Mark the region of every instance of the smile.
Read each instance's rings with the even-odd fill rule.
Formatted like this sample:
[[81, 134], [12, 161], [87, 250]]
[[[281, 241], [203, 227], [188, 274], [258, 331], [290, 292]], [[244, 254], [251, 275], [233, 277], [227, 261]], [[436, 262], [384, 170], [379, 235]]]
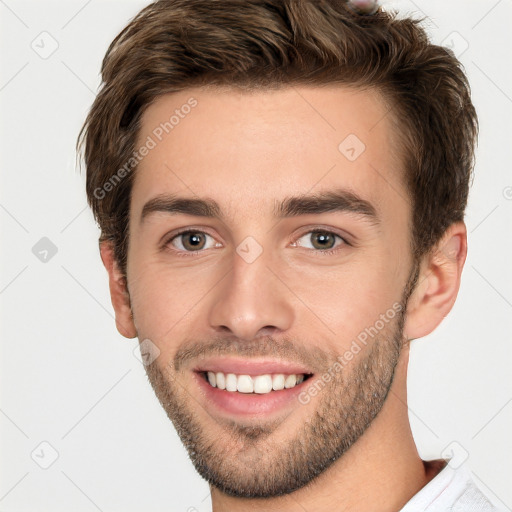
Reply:
[[253, 420], [258, 421], [288, 414], [299, 406], [298, 396], [305, 386], [310, 385], [306, 381], [315, 375], [313, 369], [299, 362], [266, 358], [218, 357], [203, 358], [192, 369], [193, 381], [197, 387], [199, 403], [213, 416], [227, 416], [233, 419]]
[[230, 392], [264, 394], [285, 389], [290, 389], [298, 385], [311, 376], [310, 374], [285, 374], [281, 373], [254, 375], [204, 371], [202, 374], [204, 379], [207, 380], [212, 387]]

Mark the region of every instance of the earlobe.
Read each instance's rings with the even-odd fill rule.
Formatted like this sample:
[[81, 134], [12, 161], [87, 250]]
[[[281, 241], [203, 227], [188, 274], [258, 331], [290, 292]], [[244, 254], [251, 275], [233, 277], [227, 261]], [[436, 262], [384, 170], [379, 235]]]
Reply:
[[460, 285], [460, 280], [467, 253], [467, 233], [465, 224], [461, 221], [451, 225], [446, 231], [439, 244], [423, 259], [420, 269], [420, 273], [416, 287], [409, 300], [404, 328], [404, 335], [410, 340], [423, 337], [431, 333], [449, 313], [455, 302]]
[[111, 299], [115, 312], [116, 327], [121, 335], [127, 338], [133, 338], [137, 336], [137, 331], [134, 324], [131, 310], [129, 294], [126, 285], [126, 280], [120, 271], [114, 255], [113, 247], [111, 241], [105, 241], [100, 243], [100, 250], [101, 258], [109, 276], [109, 284]]

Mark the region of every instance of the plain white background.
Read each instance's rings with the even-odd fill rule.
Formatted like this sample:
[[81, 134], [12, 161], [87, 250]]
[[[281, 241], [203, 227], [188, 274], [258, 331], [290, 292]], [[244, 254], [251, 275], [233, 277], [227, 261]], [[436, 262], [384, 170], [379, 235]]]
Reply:
[[[173, 427], [156, 400], [137, 356], [137, 340], [124, 340], [115, 329], [105, 273], [97, 249], [98, 230], [86, 205], [83, 176], [75, 168], [75, 140], [98, 87], [100, 63], [111, 40], [147, 2], [139, 1], [73, 0], [50, 2], [0, 0], [1, 67], [0, 71], [1, 169], [0, 206], [2, 261], [0, 280], [1, 321], [0, 454], [0, 512], [39, 511], [65, 512], [114, 511], [210, 510], [209, 487], [195, 472]], [[512, 361], [512, 173], [510, 169], [512, 114], [512, 69], [510, 65], [512, 0], [415, 0], [385, 1], [384, 6], [398, 8], [401, 12], [430, 17], [427, 26], [435, 42], [453, 46], [468, 72], [481, 125], [477, 164], [466, 217], [469, 236], [469, 250], [457, 303], [442, 325], [429, 336], [414, 342], [410, 367], [410, 418], [421, 455], [426, 459], [454, 453], [458, 460], [466, 459], [478, 483], [493, 501], [512, 510], [512, 380], [509, 375]]]

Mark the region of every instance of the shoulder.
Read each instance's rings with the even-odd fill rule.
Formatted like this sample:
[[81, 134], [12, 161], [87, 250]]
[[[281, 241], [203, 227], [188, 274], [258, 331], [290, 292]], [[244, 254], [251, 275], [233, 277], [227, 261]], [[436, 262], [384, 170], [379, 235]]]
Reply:
[[468, 467], [464, 465], [455, 468], [450, 465], [448, 461], [433, 461], [433, 466], [439, 469], [437, 475], [407, 503], [401, 512], [500, 512], [485, 495], [474, 480]]
[[454, 471], [453, 485], [457, 499], [454, 503], [452, 510], [459, 512], [501, 512], [489, 499], [479, 487], [475, 481], [470, 470], [464, 465]]

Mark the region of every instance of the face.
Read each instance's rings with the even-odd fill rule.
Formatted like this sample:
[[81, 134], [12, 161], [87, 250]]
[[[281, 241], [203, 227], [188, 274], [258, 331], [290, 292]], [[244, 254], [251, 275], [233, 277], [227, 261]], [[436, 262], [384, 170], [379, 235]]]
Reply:
[[176, 428], [198, 472], [213, 485], [228, 494], [243, 497], [269, 497], [288, 493], [306, 484], [332, 464], [357, 441], [384, 405], [403, 342], [404, 313], [414, 275], [410, 249], [410, 207], [400, 176], [400, 160], [386, 106], [376, 92], [335, 87], [291, 87], [276, 91], [245, 93], [228, 90], [193, 89], [160, 97], [143, 114], [137, 147], [152, 146], [137, 168], [132, 190], [127, 276], [133, 319], [140, 342], [145, 339], [159, 356], [145, 368], [157, 396]]

